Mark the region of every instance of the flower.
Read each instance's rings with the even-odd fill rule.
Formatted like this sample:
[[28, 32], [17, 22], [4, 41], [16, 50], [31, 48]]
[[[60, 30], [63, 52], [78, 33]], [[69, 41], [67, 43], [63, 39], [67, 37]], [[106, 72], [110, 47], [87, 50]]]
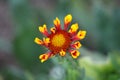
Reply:
[[71, 14], [67, 14], [69, 15], [65, 16], [64, 21], [64, 29], [61, 28], [61, 24], [59, 19], [57, 16], [56, 19], [52, 22], [54, 23], [54, 27], [51, 28], [49, 33], [45, 24], [44, 25], [39, 27], [39, 31], [45, 36], [47, 37], [43, 38], [43, 40], [42, 40], [37, 37], [36, 37], [34, 41], [38, 44], [46, 47], [49, 49], [47, 53], [46, 51], [46, 53], [39, 56], [39, 58], [41, 61], [42, 62], [46, 61], [46, 60], [55, 55], [58, 54], [61, 56], [65, 56], [67, 51], [68, 52], [69, 52], [73, 58], [77, 58], [80, 54], [80, 52], [76, 49], [79, 49], [81, 47], [81, 43], [78, 41], [84, 39], [86, 34], [86, 31], [82, 30], [79, 30], [78, 32], [78, 23], [72, 24], [69, 30], [68, 31], [68, 27], [70, 23], [72, 20], [72, 16]]

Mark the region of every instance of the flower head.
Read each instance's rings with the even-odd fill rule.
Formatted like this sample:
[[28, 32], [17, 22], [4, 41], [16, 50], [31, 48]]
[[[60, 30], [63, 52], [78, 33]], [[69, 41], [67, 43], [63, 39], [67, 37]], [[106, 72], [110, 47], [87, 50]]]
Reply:
[[72, 16], [71, 14], [67, 14], [69, 15], [65, 16], [64, 21], [64, 29], [61, 28], [61, 26], [59, 18], [57, 16], [56, 19], [53, 21], [54, 25], [55, 26], [50, 29], [51, 32], [49, 33], [45, 24], [44, 25], [39, 27], [39, 31], [46, 37], [42, 39], [44, 40], [42, 40], [36, 37], [34, 41], [36, 41], [34, 42], [40, 45], [42, 45], [48, 48], [48, 52], [46, 52], [46, 53], [39, 56], [39, 58], [41, 61], [42, 62], [46, 61], [46, 60], [55, 55], [58, 54], [61, 56], [65, 56], [67, 51], [68, 52], [69, 52], [73, 58], [77, 58], [80, 54], [80, 52], [76, 49], [79, 49], [81, 47], [81, 43], [78, 41], [84, 39], [86, 34], [86, 31], [82, 30], [78, 31], [78, 27], [79, 28], [77, 23], [71, 25], [70, 29], [68, 31], [68, 27], [70, 23], [72, 20]]

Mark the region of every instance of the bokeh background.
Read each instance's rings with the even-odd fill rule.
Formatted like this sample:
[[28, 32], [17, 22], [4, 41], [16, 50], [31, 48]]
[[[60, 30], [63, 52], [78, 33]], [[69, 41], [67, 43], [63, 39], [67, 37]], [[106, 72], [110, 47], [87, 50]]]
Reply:
[[[0, 80], [120, 80], [120, 0], [0, 0]], [[57, 56], [50, 59], [44, 63], [41, 63], [39, 59], [38, 58], [39, 55], [44, 53], [47, 51], [45, 48], [34, 43], [34, 39], [36, 36], [40, 38], [44, 37], [43, 36], [38, 30], [38, 26], [45, 24], [47, 24], [48, 28], [49, 28], [54, 25], [53, 24], [53, 19], [57, 18], [56, 17], [56, 16], [60, 18], [61, 21], [63, 25], [63, 22], [64, 16], [68, 14], [69, 13], [73, 15], [73, 19], [72, 23], [78, 22], [80, 29], [86, 30], [87, 31], [87, 35], [85, 39], [81, 41], [82, 45], [83, 45], [81, 49], [80, 47], [81, 56], [76, 60], [72, 59], [70, 56], [62, 58]]]

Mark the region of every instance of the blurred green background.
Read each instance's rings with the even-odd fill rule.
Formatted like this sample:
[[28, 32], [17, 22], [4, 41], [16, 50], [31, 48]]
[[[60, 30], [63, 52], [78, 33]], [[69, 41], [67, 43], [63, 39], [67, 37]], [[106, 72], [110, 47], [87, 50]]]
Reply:
[[[0, 80], [120, 80], [120, 0], [0, 0]], [[53, 20], [56, 16], [60, 18], [61, 21], [63, 25], [63, 22], [64, 16], [68, 14], [69, 13], [73, 15], [73, 19], [72, 23], [78, 22], [80, 29], [86, 30], [87, 31], [87, 35], [85, 39], [81, 41], [81, 42], [83, 46], [78, 50], [81, 52], [81, 56], [76, 60], [72, 59], [70, 56], [62, 58], [57, 56], [50, 59], [44, 63], [41, 63], [39, 59], [38, 58], [39, 55], [44, 53], [47, 51], [45, 48], [34, 43], [34, 38], [37, 37], [42, 38], [43, 36], [38, 30], [38, 26], [45, 24], [47, 24], [48, 28], [49, 28], [54, 25], [53, 24]]]

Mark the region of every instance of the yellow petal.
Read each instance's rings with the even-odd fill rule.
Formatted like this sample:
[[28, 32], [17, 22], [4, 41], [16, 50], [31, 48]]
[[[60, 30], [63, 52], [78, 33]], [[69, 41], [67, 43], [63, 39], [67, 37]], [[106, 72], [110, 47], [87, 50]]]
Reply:
[[70, 52], [73, 58], [76, 59], [80, 54], [80, 52], [76, 50], [73, 50]]
[[42, 43], [43, 45], [43, 41], [36, 37], [34, 41], [36, 43], [41, 45]]
[[61, 56], [65, 56], [66, 52], [62, 50], [61, 49], [60, 54]]
[[71, 14], [67, 14], [69, 15], [65, 16], [64, 21], [65, 24], [67, 24], [71, 22], [72, 20], [72, 15]]
[[78, 41], [74, 43], [73, 46], [77, 49], [78, 49], [82, 46], [80, 42]]
[[53, 27], [49, 30], [53, 33], [55, 33], [56, 30], [55, 27]]
[[44, 23], [43, 27], [41, 26], [39, 27], [39, 31], [43, 33], [45, 33], [47, 30], [47, 28], [45, 24]]
[[39, 56], [39, 60], [40, 59], [42, 63], [48, 59], [48, 54], [43, 54]]
[[86, 35], [86, 31], [80, 31], [77, 33], [77, 37], [80, 39], [84, 39]]
[[60, 21], [58, 17], [56, 17], [56, 18], [53, 22], [56, 27], [60, 26]]
[[69, 31], [67, 32], [72, 33], [73, 33], [77, 31], [78, 29], [78, 24], [76, 23], [77, 24], [72, 24], [72, 25]]
[[44, 43], [47, 45], [49, 42], [50, 44], [50, 38], [43, 38]]

